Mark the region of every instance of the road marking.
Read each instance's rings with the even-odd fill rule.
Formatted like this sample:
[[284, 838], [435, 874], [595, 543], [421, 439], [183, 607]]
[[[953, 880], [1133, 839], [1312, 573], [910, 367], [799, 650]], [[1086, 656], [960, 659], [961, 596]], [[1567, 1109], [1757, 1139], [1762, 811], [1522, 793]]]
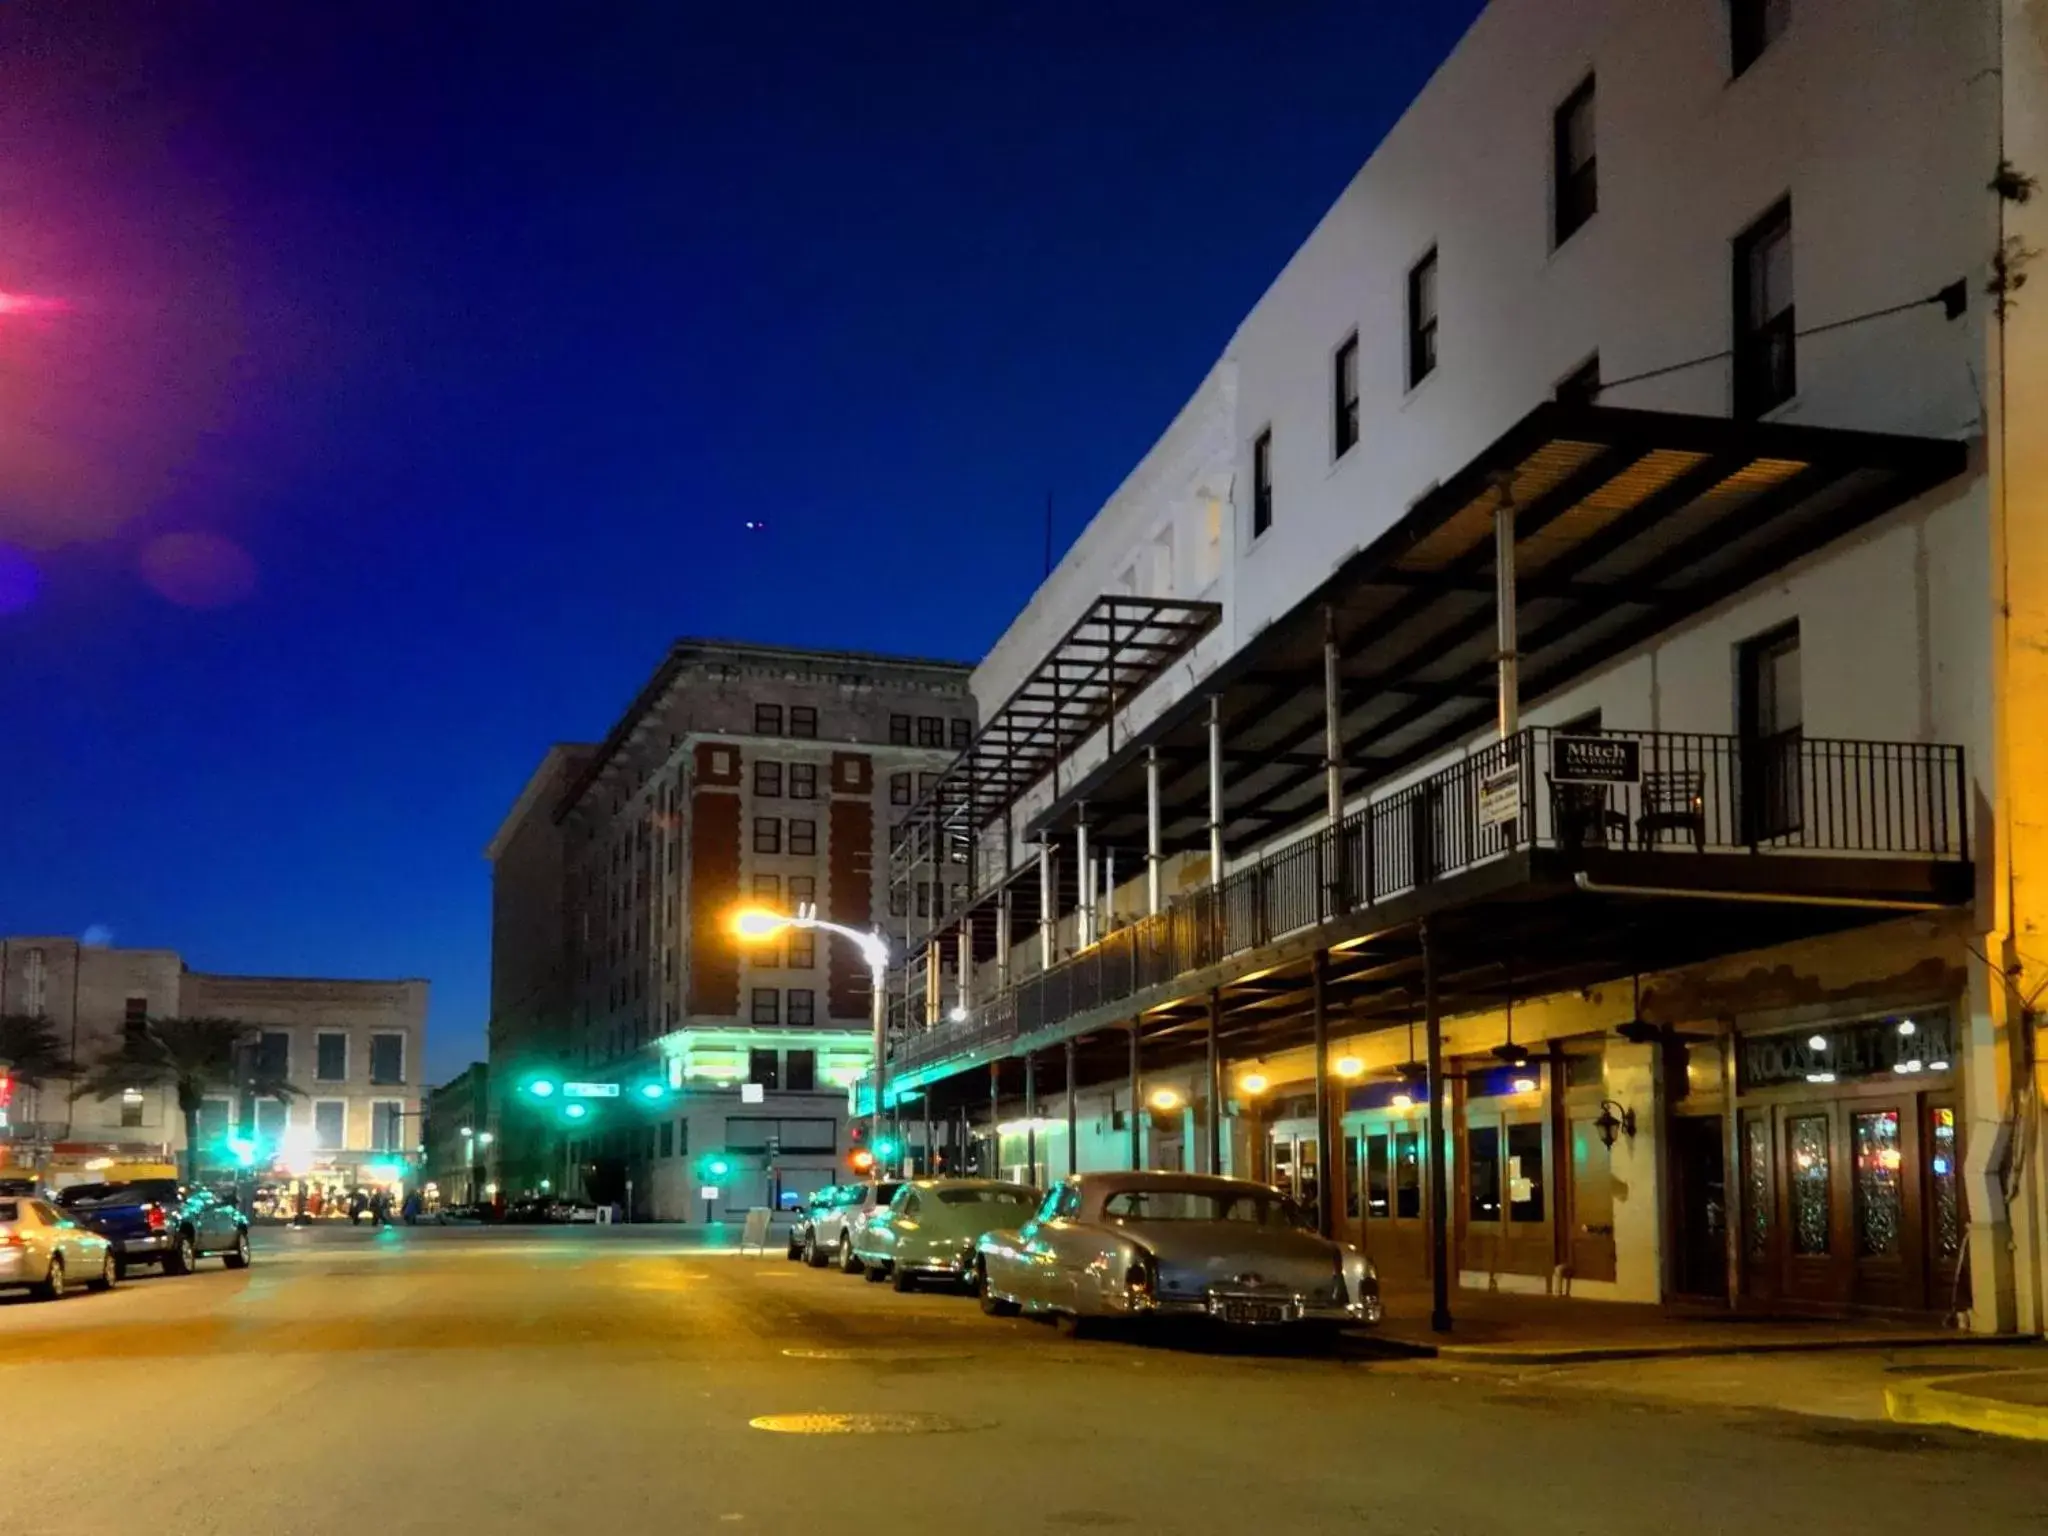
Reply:
[[919, 1412], [851, 1413], [810, 1412], [758, 1416], [749, 1421], [750, 1427], [770, 1432], [812, 1435], [899, 1434], [928, 1434], [972, 1431], [992, 1427], [984, 1423]]
[[793, 1347], [783, 1349], [782, 1354], [788, 1358], [830, 1361], [946, 1361], [972, 1358], [971, 1352], [964, 1350], [930, 1350], [874, 1346], [870, 1347]]

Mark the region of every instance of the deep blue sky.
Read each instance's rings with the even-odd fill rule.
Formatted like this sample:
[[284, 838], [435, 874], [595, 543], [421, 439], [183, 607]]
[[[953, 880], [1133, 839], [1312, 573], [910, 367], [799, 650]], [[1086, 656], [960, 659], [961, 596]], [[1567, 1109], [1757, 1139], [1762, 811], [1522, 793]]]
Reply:
[[118, 944], [176, 947], [201, 969], [431, 978], [434, 1076], [480, 1054], [488, 1002], [488, 837], [549, 741], [600, 736], [675, 636], [690, 634], [976, 658], [1039, 578], [1047, 491], [1063, 544], [1156, 436], [1258, 295], [1479, 8], [1475, 0], [785, 0], [785, 4], [18, 0], [0, 7], [0, 295], [0, 426], [0, 932], [109, 933]]

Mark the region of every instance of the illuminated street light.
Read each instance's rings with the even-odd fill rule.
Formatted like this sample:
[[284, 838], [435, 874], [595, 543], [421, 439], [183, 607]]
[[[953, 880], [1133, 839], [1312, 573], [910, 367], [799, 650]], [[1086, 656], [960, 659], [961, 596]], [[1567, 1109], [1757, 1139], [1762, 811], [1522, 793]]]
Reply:
[[1254, 1071], [1243, 1074], [1237, 1082], [1241, 1091], [1248, 1095], [1255, 1096], [1264, 1092], [1270, 1084], [1264, 1074]]
[[1181, 1094], [1172, 1088], [1163, 1087], [1153, 1090], [1147, 1101], [1154, 1110], [1164, 1113], [1179, 1109], [1183, 1102]]
[[1333, 1068], [1341, 1078], [1352, 1079], [1362, 1075], [1364, 1068], [1363, 1062], [1357, 1056], [1347, 1055], [1337, 1059]]

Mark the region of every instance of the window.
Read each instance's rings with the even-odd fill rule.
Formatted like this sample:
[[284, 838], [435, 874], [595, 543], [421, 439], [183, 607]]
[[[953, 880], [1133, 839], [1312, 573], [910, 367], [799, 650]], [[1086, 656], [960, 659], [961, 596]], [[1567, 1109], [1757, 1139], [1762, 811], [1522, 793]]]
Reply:
[[274, 1149], [286, 1130], [289, 1120], [289, 1109], [287, 1104], [278, 1099], [259, 1099], [255, 1106], [255, 1127], [257, 1137], [264, 1147]]
[[938, 782], [939, 775], [928, 772], [921, 772], [916, 775], [916, 787], [918, 798], [923, 799], [929, 796]]
[[1253, 444], [1252, 487], [1252, 535], [1255, 540], [1269, 530], [1273, 523], [1272, 430], [1268, 428], [1259, 433]]
[[121, 1116], [120, 1123], [123, 1128], [133, 1128], [142, 1126], [145, 1101], [145, 1095], [141, 1089], [131, 1088], [123, 1091], [120, 1097]]
[[1333, 367], [1333, 457], [1340, 458], [1358, 441], [1360, 430], [1360, 408], [1358, 374], [1358, 338], [1354, 332], [1336, 351]]
[[1554, 396], [1559, 402], [1576, 405], [1596, 405], [1602, 388], [1599, 356], [1597, 351], [1557, 383]]
[[783, 731], [783, 711], [781, 706], [776, 704], [756, 704], [754, 714], [754, 732], [759, 735], [780, 736]]
[[782, 793], [782, 764], [778, 761], [759, 760], [754, 764], [754, 794], [758, 797], [780, 797]]
[[891, 744], [908, 746], [912, 741], [912, 717], [905, 714], [891, 714], [889, 718], [889, 740]]
[[784, 1064], [784, 1087], [791, 1092], [809, 1092], [815, 1090], [815, 1053], [810, 1050], [793, 1050], [786, 1053]]
[[797, 856], [813, 856], [816, 852], [816, 821], [807, 819], [791, 819], [788, 824], [788, 853]]
[[344, 1081], [347, 1076], [348, 1037], [344, 1032], [321, 1031], [316, 1036], [316, 1081], [337, 1082]]
[[1365, 1137], [1365, 1185], [1367, 1214], [1374, 1219], [1387, 1218], [1391, 1213], [1388, 1153], [1389, 1139], [1386, 1133], [1375, 1133]]
[[1467, 1132], [1469, 1197], [1467, 1218], [1474, 1223], [1498, 1223], [1501, 1218], [1501, 1200], [1499, 1154], [1500, 1132], [1498, 1125], [1471, 1127]]
[[751, 1022], [756, 1026], [774, 1027], [780, 1023], [780, 992], [773, 988], [753, 988], [751, 994]]
[[288, 1033], [281, 1031], [261, 1031], [257, 1040], [257, 1070], [261, 1076], [272, 1078], [288, 1078], [290, 1074], [290, 1038]]
[[795, 763], [788, 766], [788, 793], [791, 798], [810, 800], [816, 798], [817, 770], [815, 763]]
[[972, 723], [966, 718], [952, 718], [949, 723], [949, 745], [956, 750], [961, 750], [970, 745], [972, 736]]
[[664, 1121], [659, 1128], [659, 1146], [658, 1155], [665, 1160], [673, 1155], [674, 1131], [674, 1122]]
[[1729, 0], [1731, 59], [1731, 75], [1740, 76], [1783, 33], [1789, 20], [1790, 0]]
[[917, 744], [921, 747], [943, 748], [946, 744], [946, 721], [941, 717], [919, 716], [917, 722]]
[[123, 1031], [124, 1038], [131, 1042], [140, 1040], [146, 1032], [148, 1016], [148, 1003], [146, 997], [127, 997], [124, 1004]]
[[782, 821], [775, 817], [756, 817], [753, 821], [752, 851], [757, 854], [777, 854], [781, 852], [782, 838]]
[[914, 799], [914, 778], [911, 773], [905, 772], [891, 775], [889, 783], [891, 805], [908, 806], [912, 804]]
[[814, 968], [816, 964], [815, 934], [809, 930], [791, 930], [787, 942], [787, 968], [805, 970]]
[[816, 882], [814, 876], [804, 875], [791, 875], [788, 881], [789, 896], [793, 906], [814, 904], [816, 893]]
[[391, 1153], [404, 1151], [404, 1126], [406, 1117], [403, 1103], [399, 1101], [381, 1100], [371, 1104], [371, 1147], [373, 1151]]
[[791, 988], [788, 993], [788, 1023], [793, 1026], [809, 1026], [815, 1024], [815, 992], [809, 988]]
[[370, 1080], [373, 1085], [395, 1085], [405, 1082], [404, 1061], [404, 1035], [392, 1033], [375, 1033], [370, 1038]]
[[791, 737], [803, 739], [816, 739], [818, 723], [817, 711], [814, 706], [790, 706], [789, 712], [788, 733]]
[[775, 1050], [755, 1048], [749, 1051], [747, 1081], [769, 1089], [779, 1088], [779, 1056]]
[[1545, 1220], [1545, 1200], [1543, 1184], [1543, 1126], [1535, 1122], [1515, 1122], [1506, 1127], [1508, 1215], [1512, 1221], [1539, 1222]]
[[1795, 621], [1744, 643], [1739, 649], [1737, 716], [1745, 841], [1754, 843], [1796, 832], [1802, 825], [1803, 706], [1799, 630]]
[[1738, 417], [1753, 418], [1791, 399], [1796, 389], [1793, 244], [1790, 200], [1779, 203], [1735, 240], [1733, 255], [1734, 307], [1734, 409]]
[[772, 907], [779, 905], [781, 894], [781, 882], [779, 876], [772, 874], [758, 874], [753, 877], [752, 893], [756, 900]]
[[1433, 249], [1411, 269], [1408, 281], [1408, 383], [1410, 388], [1417, 386], [1435, 369], [1437, 362], [1438, 301], [1437, 297], [1438, 253]]
[[1554, 244], [1561, 245], [1597, 212], [1595, 133], [1595, 81], [1590, 75], [1555, 111], [1553, 133], [1554, 165]]
[[346, 1102], [341, 1100], [319, 1100], [313, 1104], [313, 1125], [315, 1148], [321, 1150], [340, 1150], [346, 1147]]

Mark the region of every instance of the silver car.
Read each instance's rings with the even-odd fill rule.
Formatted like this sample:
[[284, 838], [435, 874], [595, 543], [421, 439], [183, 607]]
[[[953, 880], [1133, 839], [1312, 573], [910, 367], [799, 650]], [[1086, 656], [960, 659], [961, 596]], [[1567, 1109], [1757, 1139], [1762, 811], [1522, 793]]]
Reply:
[[1159, 1172], [1076, 1174], [1050, 1190], [1035, 1217], [1016, 1230], [991, 1231], [978, 1243], [976, 1283], [984, 1310], [996, 1315], [1025, 1311], [1051, 1315], [1077, 1332], [1102, 1319], [1188, 1316], [1234, 1327], [1369, 1326], [1382, 1320], [1377, 1274], [1361, 1250], [1320, 1237], [1297, 1206], [1277, 1188], [1240, 1179]]
[[110, 1290], [117, 1282], [117, 1258], [108, 1239], [90, 1230], [45, 1201], [30, 1197], [0, 1197], [0, 1288], [29, 1288], [50, 1301], [62, 1298], [72, 1285], [83, 1284], [95, 1290]]

